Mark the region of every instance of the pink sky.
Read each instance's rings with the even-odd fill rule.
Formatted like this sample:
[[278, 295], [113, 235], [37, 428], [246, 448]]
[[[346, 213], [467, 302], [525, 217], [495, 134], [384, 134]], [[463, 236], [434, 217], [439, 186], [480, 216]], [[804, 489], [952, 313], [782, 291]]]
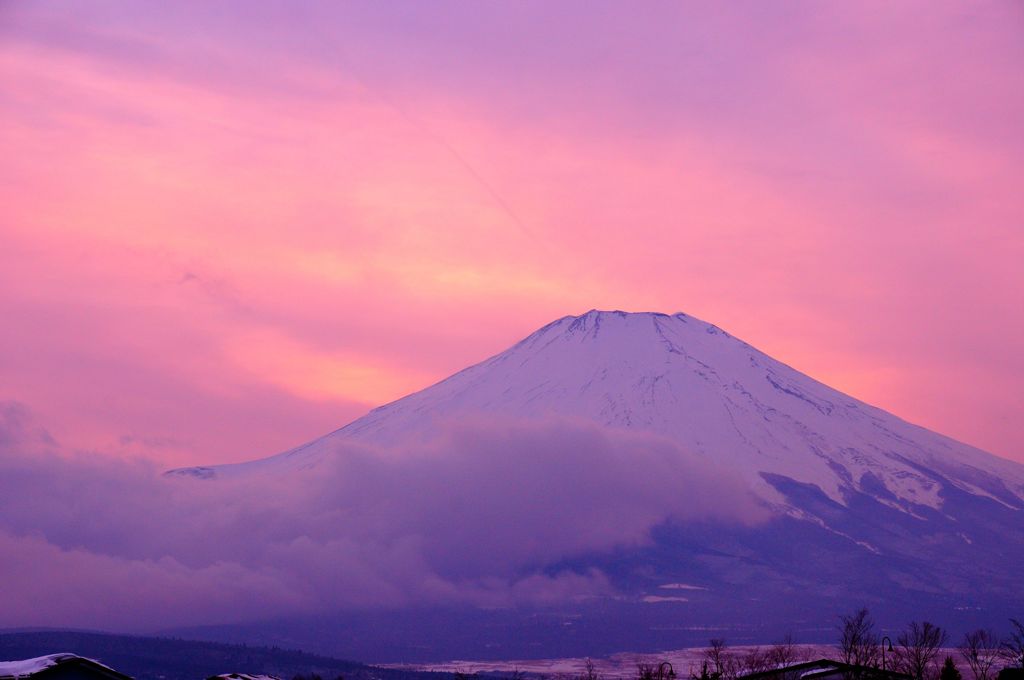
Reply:
[[20, 402], [63, 444], [118, 455], [144, 454], [169, 465], [236, 461], [269, 455], [338, 427], [367, 411], [497, 352], [556, 317], [601, 308], [686, 312], [712, 322], [821, 381], [932, 429], [1024, 462], [1024, 10], [1019, 3], [647, 3], [589, 3], [372, 4], [48, 2], [0, 4], [0, 401]]

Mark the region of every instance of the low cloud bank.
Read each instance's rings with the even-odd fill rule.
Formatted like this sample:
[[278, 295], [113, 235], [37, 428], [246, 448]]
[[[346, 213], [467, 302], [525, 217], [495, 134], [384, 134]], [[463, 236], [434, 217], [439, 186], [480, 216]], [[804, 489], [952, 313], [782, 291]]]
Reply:
[[710, 519], [750, 523], [765, 515], [737, 477], [661, 439], [564, 421], [513, 423], [480, 420], [451, 426], [439, 443], [382, 450], [342, 445], [314, 467], [279, 475], [257, 475], [215, 481], [163, 476], [155, 464], [62, 450], [19, 406], [0, 404], [0, 555], [0, 582], [6, 584], [0, 626], [53, 625], [124, 629], [245, 621], [350, 608], [428, 604], [495, 606], [550, 602], [613, 593], [613, 587], [600, 571], [555, 571], [550, 566], [568, 558], [648, 542], [651, 528], [666, 520]]

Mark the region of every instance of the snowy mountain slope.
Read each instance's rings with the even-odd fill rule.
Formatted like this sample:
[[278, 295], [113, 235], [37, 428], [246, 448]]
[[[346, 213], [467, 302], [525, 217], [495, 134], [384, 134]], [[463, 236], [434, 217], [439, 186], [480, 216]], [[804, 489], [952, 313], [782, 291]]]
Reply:
[[[444, 445], [453, 425], [475, 420], [501, 428], [506, 422], [584, 421], [615, 431], [648, 432], [675, 443], [672, 455], [704, 457], [739, 477], [769, 511], [755, 524], [667, 514], [652, 521], [646, 539], [559, 555], [526, 566], [515, 575], [599, 573], [613, 587], [610, 594], [554, 602], [549, 608], [428, 607], [392, 613], [353, 613], [188, 632], [218, 639], [259, 639], [272, 645], [283, 639], [336, 654], [388, 660], [584, 655], [705, 644], [709, 630], [724, 631], [734, 641], [766, 642], [790, 630], [807, 639], [831, 639], [836, 615], [866, 605], [889, 626], [923, 617], [962, 632], [971, 627], [996, 625], [1024, 609], [1024, 467], [914, 425], [823, 385], [709, 324], [685, 315], [593, 311], [556, 320], [503, 352], [416, 393], [379, 408], [335, 432], [276, 456], [243, 464], [172, 470], [172, 474], [209, 480], [286, 479], [299, 488], [325, 471], [327, 462], [368, 447], [395, 461], [434, 439]], [[465, 506], [510, 527], [529, 519], [529, 500], [497, 509]], [[476, 540], [447, 550], [459, 565], [481, 551]], [[575, 512], [572, 506], [547, 506], [545, 521], [556, 525]], [[681, 495], [694, 493], [694, 487], [674, 478], [669, 483]], [[474, 476], [445, 477], [447, 485], [480, 482]], [[577, 472], [588, 456], [565, 452]], [[482, 552], [501, 555], [512, 548], [499, 543]], [[539, 523], [514, 540], [529, 544]], [[515, 486], [514, 480], [487, 479], [494, 487]]]
[[770, 480], [787, 479], [818, 487], [830, 500], [845, 506], [852, 495], [863, 494], [905, 513], [919, 514], [918, 507], [941, 508], [944, 493], [953, 489], [993, 500], [1009, 508], [1024, 508], [1024, 467], [906, 422], [886, 412], [849, 397], [777, 361], [714, 326], [684, 314], [606, 312], [593, 310], [581, 316], [561, 318], [542, 328], [509, 349], [421, 391], [381, 407], [333, 433], [271, 458], [238, 465], [183, 469], [175, 473], [217, 477], [314, 467], [345, 441], [392, 447], [435, 437], [447, 423], [480, 414], [508, 419], [578, 418], [613, 428], [650, 431], [744, 475], [761, 499], [800, 517], [801, 513]]

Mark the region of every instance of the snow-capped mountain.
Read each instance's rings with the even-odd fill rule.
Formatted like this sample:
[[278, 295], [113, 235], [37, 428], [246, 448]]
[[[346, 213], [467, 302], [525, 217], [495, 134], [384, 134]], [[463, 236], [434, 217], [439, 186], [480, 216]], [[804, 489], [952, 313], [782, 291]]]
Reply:
[[606, 312], [593, 310], [579, 317], [568, 316], [548, 324], [509, 349], [421, 391], [381, 407], [329, 435], [267, 459], [239, 465], [188, 469], [195, 474], [228, 475], [313, 466], [346, 440], [393, 447], [434, 436], [442, 424], [481, 413], [515, 419], [534, 419], [556, 416], [584, 419], [612, 428], [649, 431], [667, 437], [686, 448], [743, 474], [764, 500], [785, 504], [782, 496], [764, 477], [776, 474], [819, 487], [831, 500], [844, 505], [849, 492], [861, 491], [908, 513], [916, 506], [941, 508], [943, 488], [951, 486], [1016, 509], [1024, 506], [1024, 467], [921, 428], [841, 393], [776, 360], [714, 326], [684, 314]]
[[[714, 326], [687, 315], [592, 311], [554, 321], [505, 351], [425, 389], [374, 410], [333, 433], [270, 458], [241, 464], [180, 469], [170, 474], [211, 480], [313, 475], [321, 465], [358, 444], [401, 457], [403, 448], [441, 438], [452, 423], [480, 418], [533, 422], [561, 419], [594, 423], [608, 430], [645, 433], [740, 477], [772, 519], [754, 526], [668, 518], [651, 529], [650, 540], [534, 566], [539, 570], [605, 574], [616, 591], [613, 598], [566, 608], [557, 626], [531, 614], [455, 614], [447, 618], [401, 618], [403, 629], [389, 629], [388, 640], [365, 632], [380, 629], [380, 621], [347, 617], [324, 627], [334, 641], [343, 628], [367, 643], [362, 647], [321, 646], [306, 623], [295, 624], [306, 647], [370, 658], [442, 658], [446, 655], [599, 653], [704, 642], [709, 624], [735, 631], [756, 621], [769, 636], [788, 630], [823, 631], [827, 640], [836, 615], [855, 606], [871, 605], [877, 615], [900, 623], [911, 617], [929, 617], [947, 626], [990, 625], [1024, 607], [1024, 467], [915, 425], [837, 391], [776, 360]], [[447, 632], [474, 620], [478, 636], [454, 648]], [[263, 639], [273, 643], [281, 625], [275, 625]], [[516, 653], [508, 646], [510, 637], [524, 645]]]

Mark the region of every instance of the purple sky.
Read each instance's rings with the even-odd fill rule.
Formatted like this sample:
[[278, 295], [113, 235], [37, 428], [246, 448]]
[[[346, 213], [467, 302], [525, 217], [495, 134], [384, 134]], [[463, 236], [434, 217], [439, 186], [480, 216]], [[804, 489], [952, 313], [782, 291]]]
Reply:
[[339, 426], [366, 411], [492, 354], [554, 318], [595, 308], [684, 311], [717, 324], [818, 379], [916, 422], [1015, 460], [1024, 460], [1024, 295], [1024, 162], [1024, 11], [1018, 2], [650, 3], [628, 10], [620, 3], [231, 3], [33, 2], [0, 5], [0, 142], [6, 150], [0, 163], [0, 315], [0, 400], [25, 404], [63, 445], [121, 456], [142, 454], [170, 465], [233, 461], [268, 455]]

